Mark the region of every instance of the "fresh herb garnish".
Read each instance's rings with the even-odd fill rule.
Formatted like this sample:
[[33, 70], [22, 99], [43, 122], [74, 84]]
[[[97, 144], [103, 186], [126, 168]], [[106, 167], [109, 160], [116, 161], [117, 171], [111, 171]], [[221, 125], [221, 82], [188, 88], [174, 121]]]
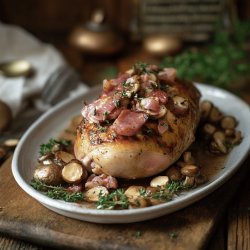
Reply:
[[139, 74], [147, 74], [152, 73], [152, 71], [148, 69], [148, 64], [143, 62], [138, 62], [139, 63], [135, 63], [133, 66], [133, 69]]
[[115, 100], [115, 107], [118, 108], [121, 106], [121, 102], [118, 98], [118, 100]]
[[123, 189], [118, 189], [112, 192], [107, 195], [105, 195], [101, 193], [99, 195], [99, 199], [97, 203], [96, 204], [97, 209], [111, 209], [118, 208], [127, 209], [129, 206], [129, 202], [125, 194]]
[[84, 200], [84, 196], [82, 192], [71, 192], [69, 191], [65, 188], [61, 186], [55, 186], [47, 185], [42, 182], [38, 180], [33, 179], [31, 182], [31, 186], [35, 189], [39, 191], [43, 192], [49, 197], [53, 199], [57, 199], [66, 201], [67, 202], [73, 202], [82, 201]]
[[71, 145], [71, 141], [69, 140], [62, 139], [60, 140], [56, 140], [51, 138], [48, 143], [44, 144], [42, 144], [41, 143], [39, 152], [40, 156], [41, 156], [51, 153], [53, 151], [54, 147], [58, 146], [60, 149], [60, 147], [62, 148], [66, 148], [70, 146]]

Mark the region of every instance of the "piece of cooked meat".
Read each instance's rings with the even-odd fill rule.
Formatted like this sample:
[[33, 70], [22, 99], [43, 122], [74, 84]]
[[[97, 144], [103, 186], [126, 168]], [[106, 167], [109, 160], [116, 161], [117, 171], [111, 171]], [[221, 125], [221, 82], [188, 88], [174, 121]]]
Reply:
[[159, 173], [174, 163], [195, 139], [194, 135], [199, 119], [199, 105], [200, 93], [191, 82], [181, 80], [176, 77], [176, 69], [168, 68], [161, 69], [154, 65], [136, 64], [133, 68], [122, 74], [117, 79], [103, 80], [103, 91], [98, 99], [88, 105], [85, 105], [82, 110], [83, 119], [78, 127], [76, 139], [74, 147], [76, 159], [81, 160], [88, 170], [96, 174], [104, 174], [118, 177], [131, 179], [140, 178], [151, 176]]

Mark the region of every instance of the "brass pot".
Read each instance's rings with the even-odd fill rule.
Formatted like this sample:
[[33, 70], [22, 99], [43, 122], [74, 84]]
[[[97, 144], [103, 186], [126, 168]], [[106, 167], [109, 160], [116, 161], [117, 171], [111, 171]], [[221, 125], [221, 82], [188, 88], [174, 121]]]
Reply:
[[70, 44], [81, 51], [87, 53], [99, 55], [108, 55], [113, 54], [121, 50], [124, 44], [122, 39], [120, 35], [112, 29], [109, 25], [104, 23], [104, 14], [102, 10], [98, 10], [94, 12], [92, 19], [83, 26], [76, 27], [72, 32], [69, 38]]

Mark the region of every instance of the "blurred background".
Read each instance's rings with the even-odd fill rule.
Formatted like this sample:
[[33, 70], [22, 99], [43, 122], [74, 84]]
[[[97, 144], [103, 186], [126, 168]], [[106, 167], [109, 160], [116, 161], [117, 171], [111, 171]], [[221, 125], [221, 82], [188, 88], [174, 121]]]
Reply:
[[70, 0], [0, 0], [0, 22], [17, 25], [22, 27], [44, 42], [53, 44], [63, 55], [68, 62], [80, 74], [81, 80], [90, 85], [98, 84], [105, 77], [111, 77], [118, 72], [128, 68], [136, 61], [142, 61], [159, 63], [165, 66], [176, 66], [180, 75], [193, 80], [206, 82], [228, 88], [231, 81], [237, 82], [237, 86], [242, 84], [242, 76], [247, 76], [250, 71], [249, 60], [250, 10], [250, 0], [188, 0], [184, 1], [178, 0], [104, 0]]

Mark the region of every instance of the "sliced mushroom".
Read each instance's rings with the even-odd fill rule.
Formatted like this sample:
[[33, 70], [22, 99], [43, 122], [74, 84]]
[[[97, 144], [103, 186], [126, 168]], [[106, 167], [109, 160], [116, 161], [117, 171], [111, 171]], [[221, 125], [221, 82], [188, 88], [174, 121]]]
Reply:
[[130, 98], [132, 95], [133, 94], [137, 93], [140, 87], [139, 77], [137, 76], [132, 76], [128, 78], [123, 85], [123, 88], [126, 94], [126, 96]]
[[183, 115], [187, 112], [189, 107], [189, 103], [188, 100], [180, 96], [174, 96], [173, 98], [174, 106], [173, 113], [177, 115]]
[[170, 181], [168, 176], [158, 176], [154, 178], [153, 178], [150, 183], [150, 186], [153, 187], [165, 188], [166, 184], [170, 182], [168, 181]]
[[224, 130], [228, 129], [232, 129], [231, 130], [235, 129], [236, 125], [237, 127], [237, 122], [235, 118], [231, 116], [226, 116], [222, 118], [220, 122], [221, 128], [226, 129]]
[[62, 160], [64, 163], [67, 163], [74, 159], [75, 159], [74, 155], [69, 153], [65, 151], [60, 150], [60, 151], [55, 152], [55, 158]]
[[180, 168], [177, 166], [171, 166], [171, 167], [167, 169], [166, 174], [170, 179], [170, 180], [174, 181], [178, 181], [182, 179], [182, 174], [181, 176]]
[[84, 193], [85, 197], [85, 200], [91, 202], [96, 202], [98, 201], [100, 196], [105, 196], [109, 194], [109, 192], [107, 188], [102, 186], [97, 186], [95, 187], [94, 187], [88, 190]]
[[62, 170], [62, 176], [64, 180], [68, 183], [75, 183], [73, 184], [79, 183], [84, 179], [86, 179], [88, 174], [86, 170], [78, 160], [72, 160], [64, 166]]
[[208, 117], [213, 106], [213, 103], [209, 101], [205, 100], [201, 102], [200, 106], [201, 118], [202, 120], [206, 120]]
[[62, 171], [60, 167], [54, 164], [50, 164], [52, 165], [40, 165], [35, 169], [33, 177], [34, 177], [34, 179], [38, 180], [48, 185], [58, 185], [62, 183]]
[[19, 140], [17, 139], [6, 139], [8, 140], [4, 141], [3, 145], [6, 147], [13, 148], [15, 148], [19, 142]]
[[181, 173], [182, 175], [192, 177], [197, 176], [200, 172], [199, 168], [195, 165], [185, 165], [185, 166], [181, 168]]
[[147, 199], [144, 198], [141, 193], [142, 190], [144, 190], [146, 189], [142, 186], [130, 186], [125, 192], [126, 197], [127, 197], [130, 204], [135, 207], [145, 207], [149, 204], [148, 203]]
[[43, 155], [38, 158], [38, 162], [43, 165], [51, 165], [53, 163], [53, 159], [54, 155], [50, 153], [49, 154]]

